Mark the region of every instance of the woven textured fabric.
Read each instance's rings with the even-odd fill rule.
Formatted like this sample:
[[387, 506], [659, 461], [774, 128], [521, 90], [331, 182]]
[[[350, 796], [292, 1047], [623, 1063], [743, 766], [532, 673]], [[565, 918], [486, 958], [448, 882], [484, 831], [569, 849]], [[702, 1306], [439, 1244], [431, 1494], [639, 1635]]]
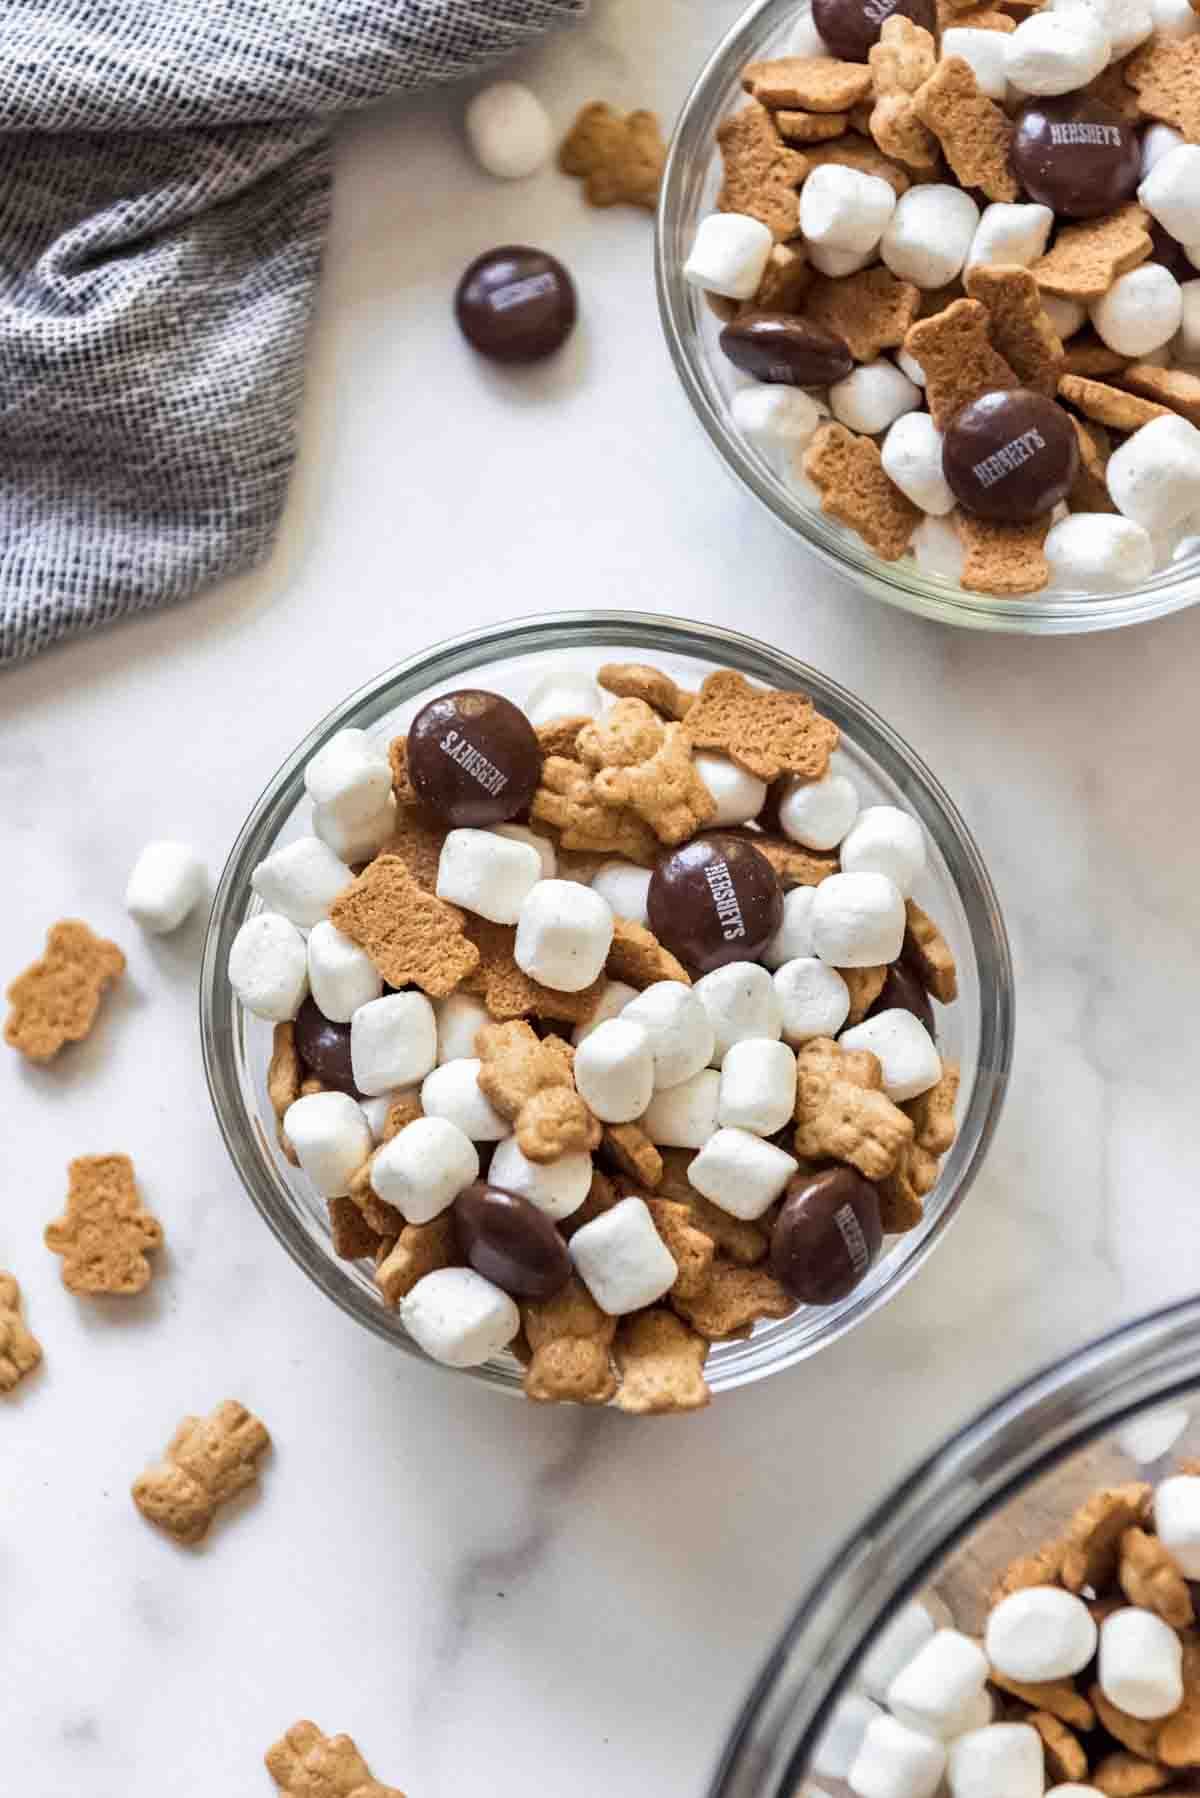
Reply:
[[262, 558], [273, 541], [292, 464], [305, 340], [330, 204], [330, 124], [336, 114], [384, 95], [466, 75], [584, 9], [584, 0], [68, 0], [6, 0], [0, 32], [0, 664], [15, 662], [56, 641], [130, 613], [162, 606]]

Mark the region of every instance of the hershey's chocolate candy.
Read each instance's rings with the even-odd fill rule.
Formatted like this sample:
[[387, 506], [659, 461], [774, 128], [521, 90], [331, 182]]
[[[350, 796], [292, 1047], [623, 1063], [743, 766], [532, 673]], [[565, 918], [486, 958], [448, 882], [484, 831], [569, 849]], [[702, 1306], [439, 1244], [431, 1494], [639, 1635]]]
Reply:
[[853, 359], [845, 342], [834, 333], [794, 315], [761, 311], [742, 314], [724, 328], [719, 339], [721, 350], [737, 367], [762, 382], [807, 387], [823, 387], [845, 378], [853, 368]]
[[484, 827], [510, 819], [526, 807], [539, 783], [542, 757], [537, 735], [525, 714], [505, 697], [483, 690], [464, 689], [430, 701], [414, 718], [407, 737], [408, 774], [420, 799], [454, 827]]
[[1032, 200], [1052, 208], [1061, 218], [1084, 219], [1112, 212], [1133, 196], [1139, 182], [1140, 154], [1137, 132], [1113, 109], [1083, 92], [1050, 98], [1031, 98], [1018, 110], [1010, 155], [1011, 169]]
[[789, 1183], [772, 1234], [770, 1261], [772, 1276], [792, 1295], [805, 1304], [828, 1305], [844, 1299], [862, 1281], [879, 1254], [883, 1240], [877, 1188], [849, 1166], [835, 1166], [814, 1174], [797, 1174]]
[[903, 15], [930, 32], [936, 32], [937, 22], [935, 0], [812, 0], [812, 19], [822, 39], [836, 57], [853, 62], [867, 62], [869, 50], [879, 39], [883, 24], [891, 17]]
[[294, 1023], [294, 1038], [296, 1050], [305, 1066], [328, 1086], [356, 1097], [362, 1096], [354, 1084], [351, 1053], [351, 1025], [328, 1020], [309, 996], [301, 1006]]
[[472, 262], [461, 278], [455, 295], [455, 312], [461, 331], [476, 350], [493, 360], [506, 363], [525, 363], [543, 359], [558, 350], [575, 325], [577, 306], [574, 284], [566, 268], [553, 256], [528, 246], [510, 245], [487, 251]]
[[711, 831], [660, 857], [648, 888], [647, 907], [650, 930], [693, 972], [702, 975], [730, 962], [757, 959], [782, 922], [782, 886], [773, 868], [746, 837]]
[[936, 1036], [932, 1005], [925, 989], [915, 972], [900, 960], [889, 966], [884, 985], [878, 998], [867, 1012], [868, 1018], [892, 1009], [902, 1009], [908, 1011], [922, 1023], [932, 1039]]
[[1065, 496], [1076, 476], [1079, 454], [1076, 433], [1067, 412], [1053, 401], [1029, 388], [988, 392], [960, 410], [946, 430], [943, 446], [943, 472], [952, 492], [968, 512], [994, 522], [1027, 523], [1048, 511]]
[[453, 1222], [460, 1249], [476, 1272], [516, 1298], [545, 1299], [562, 1289], [570, 1278], [572, 1266], [567, 1247], [548, 1215], [523, 1198], [477, 1180], [463, 1190], [454, 1201]]

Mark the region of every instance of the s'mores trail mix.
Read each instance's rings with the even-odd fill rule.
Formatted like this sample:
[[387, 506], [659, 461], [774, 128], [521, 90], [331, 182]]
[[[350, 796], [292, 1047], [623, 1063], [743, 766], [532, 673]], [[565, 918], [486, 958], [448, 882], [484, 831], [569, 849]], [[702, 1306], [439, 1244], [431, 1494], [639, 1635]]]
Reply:
[[971, 0], [812, 0], [783, 55], [744, 67], [745, 102], [716, 130], [723, 177], [714, 212], [702, 220], [683, 274], [708, 296], [722, 323], [719, 347], [745, 378], [730, 400], [733, 424], [806, 503], [858, 534], [874, 554], [990, 595], [1122, 590], [1200, 550], [1200, 0]]
[[465, 689], [430, 700], [389, 748], [352, 729], [334, 735], [306, 767], [313, 830], [267, 856], [251, 878], [264, 907], [241, 926], [230, 952], [228, 975], [244, 1007], [275, 1026], [267, 1085], [281, 1152], [327, 1201], [336, 1253], [373, 1261], [381, 1298], [434, 1360], [465, 1368], [508, 1348], [523, 1361], [531, 1399], [615, 1404], [631, 1414], [696, 1409], [709, 1400], [703, 1367], [710, 1343], [749, 1335], [756, 1322], [842, 1301], [867, 1276], [887, 1236], [916, 1227], [954, 1136], [958, 1071], [937, 1052], [934, 1006], [956, 999], [955, 961], [937, 926], [910, 896], [925, 867], [924, 833], [912, 815], [888, 805], [866, 805], [836, 756], [840, 733], [802, 694], [754, 688], [736, 671], [715, 671], [692, 693], [655, 668], [614, 663], [592, 678], [567, 668], [517, 705], [499, 693]]

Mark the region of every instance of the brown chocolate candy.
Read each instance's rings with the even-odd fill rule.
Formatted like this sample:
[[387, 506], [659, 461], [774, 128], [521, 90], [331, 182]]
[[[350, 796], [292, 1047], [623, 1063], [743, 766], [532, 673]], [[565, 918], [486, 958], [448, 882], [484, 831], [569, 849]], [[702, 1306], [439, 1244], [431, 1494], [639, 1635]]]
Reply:
[[834, 56], [852, 62], [866, 62], [871, 48], [879, 39], [883, 24], [891, 17], [904, 16], [931, 33], [937, 30], [936, 0], [812, 0], [812, 19], [821, 37]]
[[462, 1191], [453, 1202], [453, 1222], [460, 1250], [474, 1270], [514, 1297], [536, 1300], [549, 1298], [562, 1289], [571, 1276], [572, 1266], [567, 1247], [548, 1215], [523, 1198], [477, 1180]]
[[1061, 218], [1084, 219], [1111, 213], [1132, 197], [1139, 183], [1140, 153], [1136, 130], [1112, 108], [1083, 92], [1050, 98], [1034, 98], [1025, 103], [1015, 117], [1016, 129], [1010, 152], [1011, 169], [1031, 199], [1052, 208]]
[[461, 330], [473, 347], [488, 358], [504, 363], [527, 363], [548, 357], [561, 346], [575, 324], [577, 308], [574, 284], [565, 267], [554, 256], [528, 246], [510, 245], [487, 251], [470, 264], [460, 280], [455, 297], [455, 312]]
[[772, 1233], [770, 1260], [772, 1274], [784, 1289], [803, 1303], [820, 1306], [840, 1302], [861, 1282], [878, 1256], [883, 1241], [878, 1194], [874, 1185], [848, 1166], [834, 1166], [816, 1174], [799, 1174], [790, 1181]]
[[724, 328], [719, 339], [721, 350], [738, 368], [762, 382], [807, 387], [825, 387], [848, 376], [853, 367], [853, 358], [845, 342], [832, 332], [791, 314], [761, 311], [742, 314]]
[[294, 1040], [297, 1053], [307, 1069], [327, 1086], [361, 1098], [353, 1078], [351, 1051], [351, 1027], [349, 1023], [337, 1023], [326, 1018], [310, 996], [301, 1006], [294, 1023]]
[[539, 783], [542, 757], [536, 733], [525, 714], [504, 697], [482, 690], [466, 689], [430, 701], [414, 718], [407, 739], [407, 769], [419, 799], [454, 827], [484, 827], [510, 819], [526, 808]]
[[932, 1005], [928, 995], [917, 975], [901, 961], [889, 966], [883, 987], [878, 998], [865, 1014], [871, 1018], [887, 1010], [900, 1009], [908, 1011], [922, 1023], [932, 1038], [936, 1037]]
[[732, 961], [757, 960], [782, 920], [783, 890], [776, 872], [749, 840], [719, 831], [697, 836], [674, 851], [661, 856], [652, 875], [647, 897], [648, 920], [653, 934], [693, 972], [703, 975]]
[[944, 435], [943, 472], [954, 495], [968, 512], [994, 522], [1029, 523], [1064, 499], [1075, 478], [1079, 461], [1078, 439], [1068, 414], [1050, 399], [1028, 388], [988, 391], [956, 413]]

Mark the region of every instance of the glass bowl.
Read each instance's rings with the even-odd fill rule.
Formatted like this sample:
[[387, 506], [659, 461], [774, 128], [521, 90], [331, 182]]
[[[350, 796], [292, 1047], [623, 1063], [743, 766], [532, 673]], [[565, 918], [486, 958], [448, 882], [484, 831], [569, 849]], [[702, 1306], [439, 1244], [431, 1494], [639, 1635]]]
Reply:
[[[986, 1590], [1014, 1557], [1031, 1553], [1058, 1533], [1072, 1511], [1101, 1486], [1165, 1477], [1180, 1457], [1200, 1455], [1200, 1300], [1192, 1299], [1129, 1324], [1074, 1353], [1008, 1393], [947, 1441], [878, 1506], [814, 1583], [764, 1666], [726, 1746], [708, 1798], [794, 1798], [803, 1788], [834, 1703], [852, 1686], [861, 1657], [904, 1602], [915, 1597], [968, 1634], [979, 1635], [987, 1611]], [[815, 1777], [826, 1798], [854, 1798], [844, 1781]], [[1194, 1790], [1194, 1770], [1180, 1770], [1180, 1786]]]
[[660, 314], [671, 357], [692, 407], [728, 470], [801, 542], [876, 598], [942, 621], [980, 629], [1026, 633], [1072, 634], [1136, 623], [1186, 607], [1200, 598], [1200, 556], [1193, 555], [1158, 572], [1140, 588], [1105, 595], [1054, 589], [1042, 595], [1006, 599], [965, 592], [952, 580], [919, 571], [911, 559], [889, 564], [872, 553], [858, 536], [819, 512], [739, 434], [729, 416], [730, 396], [746, 380], [718, 349], [719, 323], [704, 294], [684, 281], [682, 269], [701, 218], [714, 208], [721, 175], [714, 130], [745, 98], [739, 73], [748, 60], [780, 55], [798, 20], [808, 13], [807, 0], [755, 0], [713, 51], [684, 102], [667, 160], [657, 218], [656, 277]]
[[[273, 1027], [242, 1009], [225, 977], [230, 945], [244, 919], [263, 907], [250, 888], [250, 872], [274, 848], [307, 832], [310, 809], [302, 781], [306, 762], [336, 731], [357, 726], [386, 744], [430, 697], [465, 684], [490, 687], [520, 701], [545, 674], [564, 664], [594, 672], [606, 660], [651, 660], [691, 687], [716, 667], [732, 667], [767, 685], [802, 688], [841, 729], [847, 767], [869, 800], [905, 805], [921, 820], [929, 843], [929, 867], [914, 896], [935, 916], [958, 959], [960, 998], [938, 1014], [941, 1048], [961, 1065], [960, 1130], [919, 1228], [893, 1241], [863, 1284], [846, 1301], [825, 1309], [802, 1308], [785, 1320], [758, 1324], [751, 1339], [714, 1346], [706, 1370], [714, 1392], [763, 1376], [817, 1351], [869, 1315], [909, 1279], [950, 1224], [977, 1172], [998, 1118], [1009, 1071], [1013, 1030], [1013, 988], [1008, 944], [994, 891], [975, 844], [949, 798], [927, 768], [874, 712], [823, 674], [745, 637], [707, 626], [629, 613], [562, 613], [495, 626], [437, 645], [384, 672], [341, 703], [304, 738], [267, 785], [236, 840], [215, 898], [202, 967], [200, 1005], [205, 1068], [219, 1127], [250, 1197], [288, 1252], [325, 1293], [362, 1325], [425, 1361], [375, 1287], [370, 1265], [335, 1258], [324, 1202], [279, 1152], [266, 1082]], [[470, 1371], [503, 1391], [520, 1392], [521, 1365], [507, 1352]]]

